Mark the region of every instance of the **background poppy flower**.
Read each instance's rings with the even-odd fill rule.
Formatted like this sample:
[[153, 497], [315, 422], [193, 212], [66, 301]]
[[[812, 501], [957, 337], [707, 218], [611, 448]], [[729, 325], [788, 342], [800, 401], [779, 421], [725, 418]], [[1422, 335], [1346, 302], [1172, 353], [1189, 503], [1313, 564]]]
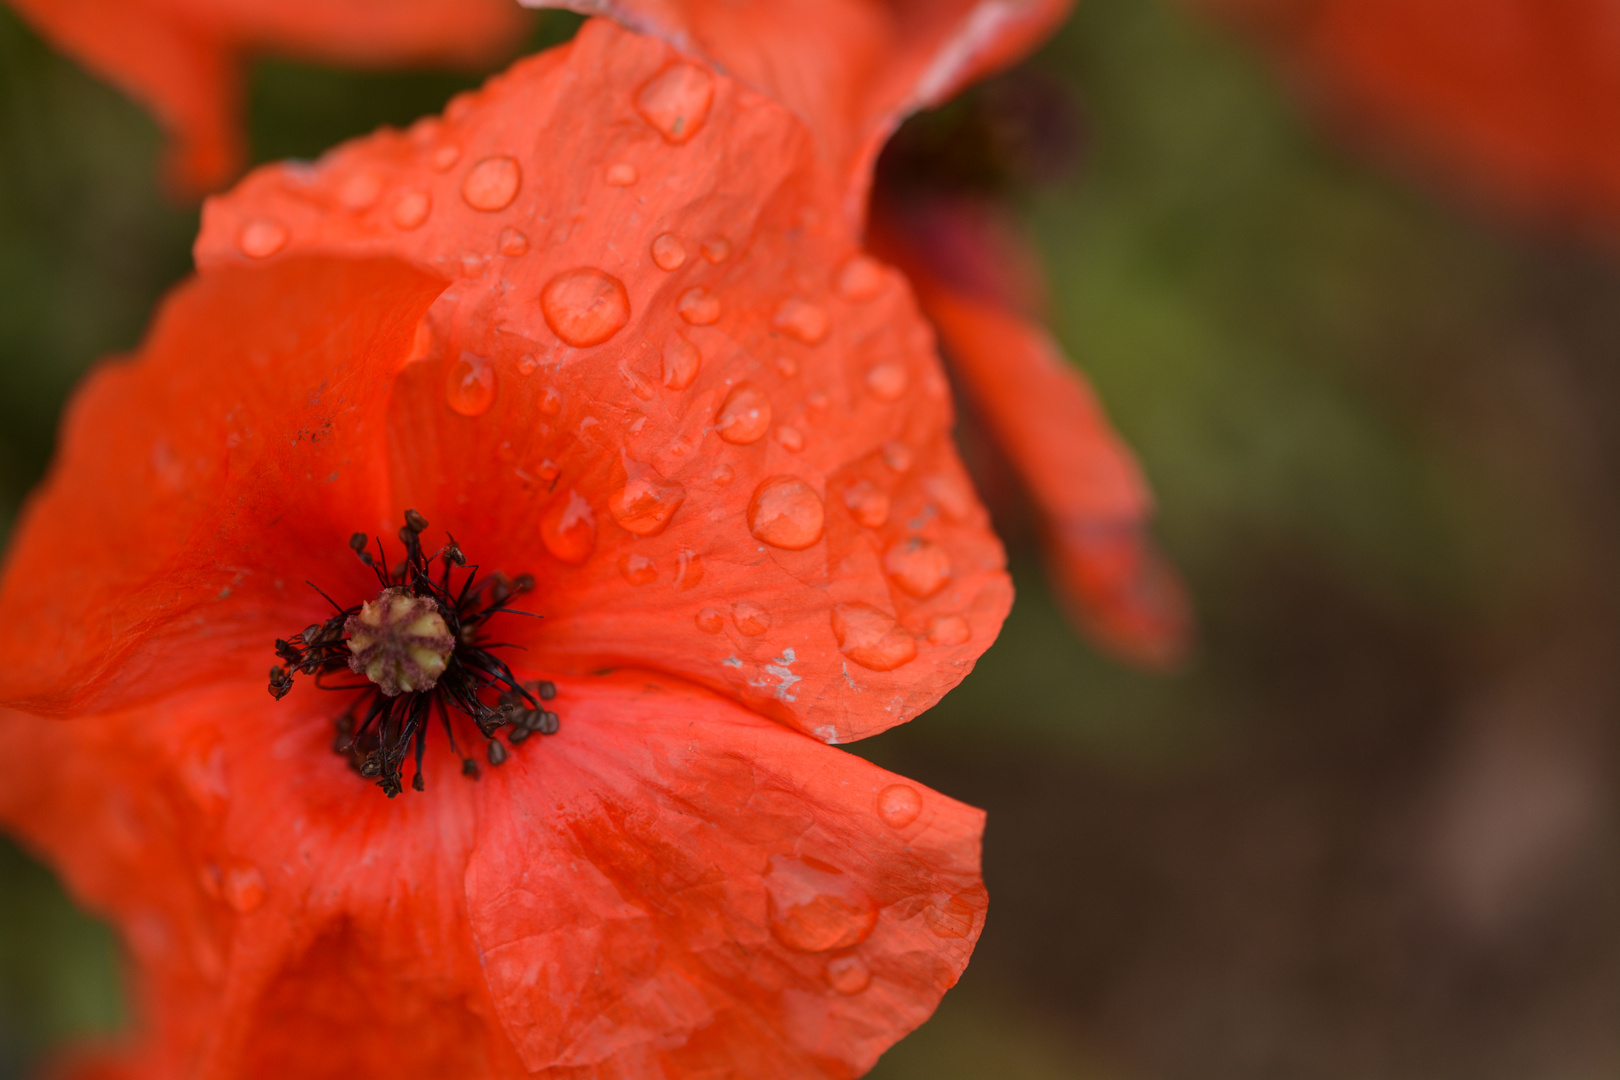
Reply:
[[174, 187], [189, 193], [214, 189], [232, 177], [246, 160], [240, 120], [244, 57], [258, 52], [285, 53], [335, 63], [364, 66], [415, 64], [478, 65], [514, 44], [523, 27], [521, 16], [507, 0], [301, 0], [273, 3], [242, 0], [13, 0], [11, 5], [55, 45], [138, 100], [158, 117], [173, 141], [165, 171]]
[[[132, 942], [151, 1038], [134, 1068], [151, 1075], [424, 1075], [578, 1070], [578, 1075], [855, 1075], [927, 1015], [964, 966], [984, 920], [976, 812], [818, 743], [860, 738], [913, 717], [961, 679], [997, 632], [1012, 599], [1002, 555], [950, 443], [950, 403], [928, 333], [900, 276], [860, 255], [831, 176], [798, 122], [775, 104], [661, 42], [594, 20], [567, 46], [523, 62], [433, 120], [342, 146], [315, 164], [268, 167], [205, 208], [196, 279], [170, 297], [136, 360], [101, 371], [75, 401], [54, 474], [24, 515], [0, 592], [10, 664], [0, 677], [10, 761], [29, 774], [5, 785], [4, 815]], [[353, 529], [385, 534], [406, 505], [445, 527], [483, 567], [533, 575], [535, 620], [504, 629], [519, 676], [555, 678], [562, 732], [528, 741], [473, 785], [441, 745], [428, 756], [425, 796], [383, 801], [332, 752], [332, 720], [345, 702], [306, 685], [280, 703], [263, 693], [270, 641], [329, 612], [303, 580], [356, 604], [378, 589], [346, 543]]]

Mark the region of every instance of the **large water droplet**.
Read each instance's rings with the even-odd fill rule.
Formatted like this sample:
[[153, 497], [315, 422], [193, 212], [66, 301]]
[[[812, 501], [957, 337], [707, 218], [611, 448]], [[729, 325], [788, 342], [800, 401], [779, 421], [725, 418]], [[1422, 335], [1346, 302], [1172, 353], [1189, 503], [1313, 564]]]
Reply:
[[925, 599], [938, 593], [950, 579], [951, 563], [948, 553], [938, 544], [913, 536], [894, 541], [884, 554], [883, 563], [886, 572], [901, 590], [916, 598]]
[[913, 660], [917, 652], [915, 640], [891, 615], [864, 602], [836, 605], [831, 612], [832, 628], [842, 653], [860, 665], [876, 671], [889, 671]]
[[922, 807], [921, 795], [911, 786], [904, 784], [894, 784], [886, 787], [879, 792], [876, 803], [878, 815], [890, 828], [900, 829], [912, 823], [920, 814]]
[[493, 364], [489, 359], [464, 351], [448, 372], [446, 383], [446, 400], [450, 408], [462, 415], [471, 417], [481, 415], [489, 410], [496, 396], [496, 377]]
[[791, 550], [807, 549], [821, 538], [824, 524], [824, 505], [814, 489], [802, 480], [792, 476], [774, 476], [763, 481], [756, 490], [750, 502], [747, 514], [750, 531], [759, 540], [776, 547]]
[[890, 496], [869, 481], [860, 480], [846, 488], [842, 496], [844, 503], [857, 523], [870, 528], [881, 527], [888, 519], [891, 507]]
[[830, 958], [826, 967], [826, 974], [829, 985], [837, 992], [846, 995], [859, 994], [869, 986], [871, 981], [871, 973], [859, 956], [851, 954]]
[[493, 156], [480, 161], [467, 173], [462, 185], [462, 195], [467, 204], [476, 210], [492, 212], [504, 209], [515, 199], [521, 184], [522, 173], [518, 161], [508, 156]]
[[608, 507], [615, 521], [628, 531], [639, 536], [653, 535], [661, 531], [684, 500], [685, 492], [681, 484], [661, 481], [648, 476], [631, 480], [608, 499]]
[[547, 550], [558, 560], [576, 566], [586, 561], [594, 550], [597, 531], [595, 515], [589, 503], [576, 492], [570, 490], [565, 497], [554, 500], [542, 517], [540, 528], [541, 539]]
[[392, 219], [397, 227], [406, 230], [412, 230], [422, 225], [426, 220], [431, 210], [432, 202], [431, 197], [427, 192], [418, 190], [404, 192], [395, 202], [392, 211]]
[[957, 895], [943, 901], [937, 900], [924, 908], [924, 918], [936, 936], [945, 939], [958, 939], [968, 937], [972, 932], [981, 905], [963, 895]]
[[965, 618], [958, 614], [942, 614], [930, 620], [927, 630], [928, 639], [933, 644], [941, 646], [953, 646], [965, 643], [971, 636], [970, 626]]
[[782, 301], [773, 318], [773, 328], [805, 344], [816, 344], [825, 339], [830, 327], [829, 317], [822, 308], [805, 300], [795, 297]]
[[718, 297], [710, 290], [704, 287], [698, 286], [689, 289], [682, 293], [678, 300], [677, 309], [681, 318], [689, 324], [704, 326], [714, 324], [720, 318], [721, 306]]
[[747, 444], [756, 441], [764, 435], [770, 426], [772, 415], [771, 403], [765, 393], [751, 384], [743, 383], [734, 388], [727, 396], [716, 414], [715, 428], [722, 439], [733, 444]]
[[658, 573], [655, 563], [649, 558], [640, 554], [630, 553], [620, 558], [619, 567], [622, 575], [630, 584], [638, 586], [650, 584], [657, 580]]
[[845, 262], [838, 272], [834, 288], [843, 299], [858, 303], [875, 297], [882, 289], [885, 278], [882, 265], [874, 259], [864, 254], [857, 254]]
[[559, 273], [545, 286], [541, 296], [542, 311], [548, 325], [559, 338], [571, 346], [586, 347], [601, 344], [615, 335], [630, 319], [630, 304], [623, 284], [616, 278], [598, 269], [583, 267]]
[[639, 177], [639, 173], [635, 165], [625, 162], [618, 162], [609, 166], [605, 174], [605, 182], [611, 186], [629, 186], [635, 184]]
[[707, 607], [700, 610], [696, 615], [694, 621], [700, 631], [710, 634], [717, 634], [724, 628], [724, 617], [722, 612], [712, 607]]
[[683, 390], [693, 382], [701, 366], [701, 351], [680, 334], [672, 334], [662, 349], [662, 380], [665, 387], [674, 390]]
[[498, 248], [501, 254], [511, 257], [517, 257], [526, 253], [529, 249], [529, 241], [526, 235], [518, 229], [508, 226], [502, 230], [498, 240]]
[[282, 249], [288, 241], [289, 233], [285, 226], [279, 222], [267, 219], [255, 219], [245, 223], [238, 236], [238, 246], [242, 253], [251, 258], [264, 258], [274, 254]]
[[674, 234], [666, 232], [658, 235], [651, 244], [651, 255], [656, 265], [667, 271], [676, 270], [686, 262], [687, 255], [684, 245]]
[[780, 855], [772, 856], [764, 880], [767, 892], [769, 925], [776, 939], [790, 949], [802, 952], [818, 952], [851, 948], [868, 939], [878, 922], [878, 909], [852, 878], [832, 865], [810, 857], [797, 858]]
[[267, 897], [267, 886], [262, 874], [256, 866], [244, 861], [235, 864], [224, 870], [220, 886], [221, 895], [228, 905], [239, 914], [248, 914], [259, 908]]
[[732, 606], [732, 617], [739, 631], [745, 635], [756, 636], [764, 634], [770, 627], [772, 620], [769, 612], [759, 605], [751, 601], [739, 601]]
[[666, 68], [642, 86], [635, 96], [635, 106], [644, 119], [656, 129], [670, 143], [679, 145], [691, 139], [705, 122], [713, 97], [713, 77], [706, 69], [689, 63], [678, 62]]
[[873, 366], [866, 373], [865, 382], [870, 393], [882, 401], [895, 401], [904, 394], [909, 382], [909, 377], [905, 366], [897, 362], [884, 362]]

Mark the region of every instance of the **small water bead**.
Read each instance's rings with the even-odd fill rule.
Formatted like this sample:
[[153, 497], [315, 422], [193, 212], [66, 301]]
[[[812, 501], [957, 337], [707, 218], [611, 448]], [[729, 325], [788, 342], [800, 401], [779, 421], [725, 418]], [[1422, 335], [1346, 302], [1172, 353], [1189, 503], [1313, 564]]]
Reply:
[[628, 321], [631, 315], [629, 300], [623, 284], [616, 278], [596, 268], [582, 267], [557, 274], [545, 287], [540, 298], [542, 311], [548, 325], [561, 340], [574, 347], [591, 347], [610, 340]]
[[825, 392], [817, 390], [810, 393], [806, 399], [807, 406], [813, 410], [820, 412], [828, 408], [830, 404], [830, 398]]
[[790, 357], [783, 356], [777, 358], [775, 365], [779, 374], [784, 378], [792, 378], [798, 373], [799, 369], [797, 361]]
[[721, 311], [720, 301], [713, 291], [698, 285], [683, 292], [678, 300], [677, 309], [681, 318], [691, 325], [708, 326], [718, 321]]
[[705, 607], [698, 612], [694, 619], [697, 628], [704, 633], [717, 634], [724, 628], [724, 614], [714, 607]]
[[542, 392], [538, 403], [540, 411], [545, 415], [554, 416], [560, 412], [562, 405], [562, 398], [556, 387], [548, 387]]
[[722, 464], [713, 471], [712, 478], [715, 484], [723, 487], [729, 485], [733, 480], [735, 476], [734, 469], [728, 464]]
[[611, 496], [608, 501], [609, 512], [621, 527], [638, 536], [650, 536], [662, 531], [685, 498], [685, 488], [677, 483], [665, 482], [649, 477], [640, 477], [630, 481]]
[[654, 388], [640, 373], [626, 367], [620, 369], [620, 375], [635, 396], [642, 401], [649, 401], [654, 395]]
[[674, 271], [685, 263], [687, 255], [684, 245], [674, 234], [666, 232], [658, 235], [653, 241], [650, 249], [653, 260], [657, 266], [666, 271]]
[[597, 529], [595, 515], [589, 503], [575, 491], [569, 491], [565, 496], [554, 500], [542, 517], [540, 528], [541, 540], [548, 551], [560, 561], [572, 565], [579, 565], [587, 560], [595, 548]]
[[520, 189], [522, 176], [520, 164], [509, 156], [493, 156], [480, 161], [467, 173], [462, 185], [462, 197], [468, 205], [479, 211], [494, 212], [504, 209], [512, 203]]
[[724, 400], [715, 417], [715, 427], [721, 439], [732, 444], [749, 444], [761, 438], [769, 428], [772, 417], [771, 403], [765, 393], [751, 384], [744, 383], [734, 387]]
[[267, 897], [267, 886], [262, 874], [256, 866], [247, 862], [240, 862], [225, 869], [220, 882], [220, 892], [227, 905], [239, 914], [248, 914], [258, 909]]
[[492, 362], [484, 357], [464, 351], [448, 372], [446, 382], [446, 400], [450, 408], [463, 416], [474, 417], [484, 414], [492, 406], [496, 393], [496, 376]]
[[714, 89], [712, 76], [706, 69], [684, 62], [676, 62], [656, 75], [641, 87], [633, 100], [640, 115], [670, 143], [680, 145], [691, 139], [703, 126], [712, 103]]
[[869, 528], [881, 527], [888, 519], [892, 503], [888, 494], [869, 481], [860, 480], [845, 489], [842, 497], [845, 505], [857, 523]]
[[750, 601], [739, 601], [732, 606], [732, 618], [740, 633], [750, 636], [758, 636], [766, 633], [772, 622], [770, 614], [761, 606]]
[[814, 489], [802, 480], [792, 476], [773, 476], [762, 482], [755, 491], [747, 511], [748, 526], [753, 536], [769, 545], [788, 550], [800, 550], [810, 547], [821, 538], [825, 514], [824, 505]]
[[974, 493], [966, 481], [958, 476], [946, 474], [936, 474], [926, 478], [922, 485], [923, 490], [933, 501], [948, 520], [962, 522], [969, 518], [977, 504]]
[[878, 261], [865, 254], [857, 254], [846, 261], [837, 273], [834, 287], [839, 296], [848, 301], [858, 303], [875, 297], [882, 289], [885, 279], [883, 267]]
[[452, 144], [446, 144], [437, 148], [430, 157], [430, 163], [435, 170], [441, 172], [449, 171], [460, 159], [461, 153], [459, 146]]
[[871, 973], [863, 961], [856, 955], [852, 954], [830, 958], [825, 969], [828, 983], [838, 993], [850, 996], [863, 992], [871, 984]]
[[352, 212], [361, 212], [375, 205], [381, 196], [383, 186], [381, 178], [375, 173], [370, 171], [362, 171], [346, 177], [338, 188], [337, 199], [340, 205]]
[[916, 643], [910, 634], [900, 627], [893, 616], [865, 602], [835, 605], [831, 613], [831, 624], [841, 652], [856, 663], [875, 671], [890, 671], [912, 661], [916, 655]]
[[288, 230], [279, 222], [267, 219], [255, 219], [245, 223], [238, 236], [238, 247], [243, 254], [251, 258], [265, 258], [281, 250], [286, 244], [289, 238]]
[[653, 560], [643, 555], [632, 553], [623, 556], [619, 561], [619, 568], [624, 579], [633, 585], [642, 586], [655, 582], [659, 574]]
[[560, 467], [554, 462], [549, 459], [544, 459], [541, 464], [538, 471], [540, 478], [548, 482], [555, 479], [560, 473]]
[[701, 557], [689, 549], [684, 549], [677, 555], [677, 567], [673, 583], [675, 588], [681, 590], [689, 590], [701, 582], [704, 576], [705, 568]]
[[765, 878], [768, 922], [777, 941], [796, 951], [811, 953], [853, 948], [869, 938], [880, 917], [876, 906], [851, 877], [830, 864], [813, 857], [771, 856]]
[[672, 334], [665, 344], [661, 353], [663, 385], [672, 390], [684, 390], [694, 381], [700, 369], [702, 357], [699, 349], [680, 334]]
[[886, 465], [897, 473], [907, 473], [913, 466], [915, 458], [914, 452], [905, 443], [897, 441], [889, 441], [882, 446], [881, 455]]
[[821, 307], [799, 298], [793, 297], [781, 302], [773, 318], [772, 327], [790, 337], [806, 344], [816, 344], [825, 339], [830, 328], [830, 319]]
[[866, 373], [865, 384], [873, 396], [883, 401], [896, 401], [904, 394], [909, 383], [909, 375], [904, 365], [896, 362], [885, 362], [872, 366]]
[[926, 599], [935, 595], [945, 586], [951, 575], [951, 563], [948, 553], [938, 544], [913, 536], [898, 540], [890, 546], [884, 554], [883, 563], [885, 571], [901, 590], [918, 599]]
[[635, 184], [639, 177], [639, 173], [634, 165], [624, 162], [618, 162], [609, 166], [605, 174], [605, 182], [611, 186], [629, 186]]
[[798, 452], [803, 449], [805, 441], [802, 432], [796, 427], [785, 425], [777, 429], [777, 440], [783, 447], [791, 452]]
[[878, 815], [885, 824], [894, 829], [902, 829], [914, 822], [921, 812], [922, 806], [922, 798], [915, 788], [905, 784], [892, 784], [881, 790], [877, 796], [876, 805]]
[[934, 617], [928, 624], [927, 635], [930, 643], [941, 646], [953, 646], [966, 643], [972, 634], [966, 618], [958, 614], [946, 614]]
[[498, 238], [498, 249], [501, 254], [510, 257], [517, 257], [526, 254], [529, 249], [529, 240], [523, 232], [513, 227], [508, 226], [503, 229]]
[[973, 930], [979, 906], [965, 896], [958, 895], [941, 902], [932, 903], [924, 909], [924, 917], [930, 928], [937, 937], [945, 939], [959, 939], [968, 937]]
[[430, 194], [421, 190], [412, 190], [404, 193], [395, 201], [392, 210], [392, 220], [397, 227], [406, 230], [412, 230], [422, 225], [427, 219], [431, 211], [432, 203]]
[[701, 247], [702, 256], [712, 264], [718, 264], [726, 260], [731, 255], [732, 245], [728, 240], [722, 237], [715, 237], [704, 242]]

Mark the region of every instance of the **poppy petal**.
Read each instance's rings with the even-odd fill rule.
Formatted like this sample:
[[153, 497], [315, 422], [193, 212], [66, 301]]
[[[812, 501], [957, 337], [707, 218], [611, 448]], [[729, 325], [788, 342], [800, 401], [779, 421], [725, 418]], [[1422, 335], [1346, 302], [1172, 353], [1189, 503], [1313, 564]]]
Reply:
[[660, 35], [684, 51], [695, 52], [788, 108], [811, 127], [822, 160], [844, 180], [844, 206], [852, 223], [864, 219], [871, 169], [883, 142], [907, 114], [945, 101], [964, 86], [1024, 56], [1065, 18], [1073, 0], [937, 0], [925, 4], [894, 0], [562, 0], [522, 0], [529, 7], [560, 7], [612, 17], [637, 31]]
[[330, 588], [364, 584], [370, 573], [342, 548], [350, 529], [398, 518], [386, 501], [385, 414], [391, 378], [406, 359], [421, 315], [445, 283], [401, 262], [382, 259], [348, 261], [307, 257], [210, 273], [184, 284], [165, 302], [136, 360], [106, 363], [79, 391], [65, 419], [58, 459], [17, 526], [0, 583], [0, 647], [13, 659], [0, 670], [0, 701], [39, 713], [64, 714], [116, 707], [215, 677], [265, 667], [267, 643], [278, 633], [320, 617], [324, 602], [303, 584], [313, 574]]
[[978, 868], [982, 813], [763, 719], [716, 695], [682, 684], [622, 676], [559, 683], [560, 734], [535, 737], [473, 782], [441, 746], [429, 752], [427, 795], [385, 801], [330, 751], [329, 695], [271, 703], [257, 684], [205, 687], [135, 711], [58, 723], [0, 712], [0, 819], [50, 856], [76, 896], [117, 923], [136, 963], [143, 1014], [134, 1076], [352, 1078], [388, 1062], [389, 1076], [522, 1075], [548, 1066], [577, 1068], [581, 1076], [704, 1076], [724, 1061], [755, 1076], [852, 1076], [928, 1015], [964, 967], [983, 924], [986, 902]]
[[337, 63], [371, 66], [430, 63], [461, 65], [485, 62], [515, 40], [523, 25], [518, 13], [504, 0], [280, 0], [13, 0], [13, 6], [46, 38], [150, 108], [174, 139], [166, 166], [169, 179], [181, 190], [198, 193], [219, 186], [240, 168], [245, 155], [240, 129], [243, 54], [265, 50]]
[[[1001, 550], [950, 442], [951, 407], [932, 336], [902, 278], [861, 254], [800, 123], [777, 105], [656, 40], [592, 19], [569, 45], [523, 62], [432, 120], [344, 145], [315, 164], [266, 167], [206, 206], [196, 254], [203, 271], [305, 253], [401, 257], [454, 282], [427, 314], [415, 362], [403, 371], [390, 408], [394, 497], [450, 531], [487, 566], [536, 575], [535, 624], [522, 641], [562, 672], [648, 666], [708, 685], [828, 742], [860, 738], [915, 716], [960, 680], [996, 635], [1012, 599]], [[284, 248], [264, 256], [242, 246], [253, 228], [284, 229]], [[344, 198], [358, 184], [374, 196], [362, 206]]]

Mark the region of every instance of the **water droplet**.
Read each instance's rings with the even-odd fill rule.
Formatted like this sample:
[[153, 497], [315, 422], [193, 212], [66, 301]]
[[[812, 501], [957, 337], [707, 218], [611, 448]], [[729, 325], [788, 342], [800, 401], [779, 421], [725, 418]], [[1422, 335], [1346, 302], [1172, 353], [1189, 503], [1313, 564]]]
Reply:
[[936, 474], [924, 479], [922, 487], [949, 520], [959, 522], [966, 520], [972, 513], [976, 505], [974, 493], [967, 483], [959, 477], [946, 474]]
[[641, 477], [630, 481], [608, 498], [608, 507], [615, 521], [626, 530], [638, 536], [653, 535], [661, 531], [684, 500], [685, 492], [683, 487], [676, 483], [662, 482], [649, 477]]
[[962, 894], [942, 902], [937, 901], [924, 908], [924, 917], [934, 934], [942, 939], [958, 939], [968, 937], [972, 932], [980, 906]]
[[715, 484], [723, 487], [728, 485], [733, 481], [735, 474], [734, 469], [728, 464], [722, 464], [713, 471], [712, 478]]
[[430, 163], [435, 170], [441, 172], [449, 171], [461, 158], [461, 149], [456, 144], [446, 144], [437, 148], [431, 156]]
[[830, 404], [830, 400], [827, 394], [818, 390], [810, 393], [806, 400], [806, 404], [812, 409], [818, 411], [825, 410]]
[[651, 244], [651, 255], [656, 265], [667, 271], [674, 271], [684, 264], [687, 254], [683, 244], [674, 234], [666, 232], [658, 235]]
[[846, 261], [837, 273], [835, 288], [838, 294], [846, 300], [858, 303], [875, 297], [884, 285], [885, 277], [882, 265], [876, 260], [865, 254], [857, 254]]
[[432, 202], [431, 197], [426, 191], [412, 190], [401, 195], [393, 205], [392, 218], [396, 226], [405, 230], [412, 230], [422, 225], [426, 220], [431, 210]]
[[865, 603], [835, 605], [831, 614], [832, 628], [842, 653], [862, 666], [878, 671], [889, 671], [913, 660], [916, 655], [916, 643], [910, 634], [900, 627], [893, 616]]
[[971, 633], [967, 620], [959, 614], [946, 614], [934, 617], [928, 624], [927, 635], [931, 643], [942, 646], [952, 646], [962, 644], [969, 640]]
[[594, 550], [597, 532], [596, 518], [590, 504], [576, 492], [570, 490], [565, 497], [554, 500], [542, 517], [540, 528], [541, 540], [548, 551], [561, 562], [577, 566], [586, 561]]
[[767, 892], [769, 923], [773, 934], [784, 946], [803, 953], [852, 948], [869, 938], [878, 921], [878, 909], [850, 876], [819, 859], [772, 855], [764, 880]]
[[704, 287], [698, 286], [689, 289], [682, 293], [678, 301], [678, 312], [681, 318], [691, 325], [709, 326], [719, 320], [721, 308], [719, 298], [710, 290]]
[[816, 344], [825, 339], [830, 327], [829, 317], [821, 307], [795, 297], [782, 301], [773, 318], [773, 328], [805, 344]]
[[547, 324], [560, 339], [572, 347], [587, 347], [600, 344], [612, 338], [630, 319], [630, 304], [623, 284], [616, 278], [597, 269], [585, 267], [558, 273], [545, 287], [541, 296], [541, 307]]
[[739, 601], [732, 606], [732, 617], [739, 631], [747, 636], [758, 636], [766, 633], [772, 622], [770, 614], [761, 606], [750, 601]]
[[658, 574], [656, 566], [650, 558], [639, 554], [631, 553], [623, 556], [619, 561], [620, 574], [631, 584], [638, 586], [650, 584], [656, 581]]
[[626, 384], [637, 398], [643, 401], [651, 400], [654, 395], [654, 390], [651, 384], [639, 373], [627, 367], [621, 367], [620, 374]]
[[678, 61], [665, 69], [642, 86], [635, 96], [635, 106], [644, 119], [656, 129], [670, 143], [680, 145], [691, 139], [704, 124], [713, 99], [713, 77], [705, 68]]
[[542, 480], [549, 481], [554, 480], [560, 473], [560, 467], [553, 461], [549, 459], [544, 459], [539, 467], [539, 475]]
[[288, 241], [289, 233], [285, 226], [279, 222], [267, 219], [255, 219], [245, 223], [238, 236], [238, 246], [242, 253], [251, 258], [264, 258], [274, 254], [282, 249]]
[[897, 540], [885, 552], [883, 560], [884, 569], [901, 590], [916, 598], [925, 599], [938, 593], [950, 579], [951, 565], [948, 553], [938, 544], [914, 536]]
[[876, 806], [879, 817], [891, 828], [901, 829], [912, 823], [920, 814], [922, 807], [921, 795], [911, 786], [904, 784], [893, 784], [882, 789], [877, 796]]
[[618, 162], [609, 166], [605, 174], [606, 183], [612, 186], [631, 186], [639, 179], [639, 172], [635, 166], [626, 162]]
[[860, 480], [846, 488], [842, 496], [845, 505], [858, 523], [869, 528], [881, 527], [888, 519], [891, 506], [890, 496], [869, 481]]
[[871, 972], [858, 956], [852, 954], [830, 958], [826, 967], [826, 974], [829, 985], [836, 991], [845, 995], [859, 994], [869, 986], [871, 981]]
[[824, 524], [824, 505], [814, 489], [802, 480], [791, 476], [774, 476], [763, 481], [756, 490], [748, 506], [747, 519], [751, 534], [769, 545], [789, 550], [801, 550], [815, 544], [821, 537]]
[[672, 334], [662, 349], [662, 380], [665, 387], [674, 390], [684, 390], [694, 381], [699, 370], [702, 358], [700, 350], [680, 334]]
[[874, 366], [867, 371], [865, 381], [867, 388], [874, 396], [883, 401], [895, 401], [903, 395], [909, 382], [908, 372], [902, 364], [895, 362], [884, 362]]
[[674, 580], [674, 587], [683, 591], [695, 587], [703, 579], [705, 568], [701, 557], [689, 549], [684, 549], [677, 555], [677, 568]]
[[751, 384], [743, 383], [732, 389], [725, 399], [716, 415], [715, 427], [722, 440], [735, 444], [749, 444], [761, 438], [769, 428], [772, 417], [771, 403], [765, 393]]
[[728, 240], [722, 237], [715, 237], [704, 242], [701, 247], [702, 256], [712, 264], [719, 264], [728, 258], [732, 250], [732, 245]]
[[498, 248], [501, 254], [511, 257], [517, 257], [526, 253], [529, 249], [529, 240], [523, 232], [515, 228], [508, 226], [502, 230], [498, 242]]
[[339, 204], [351, 212], [361, 212], [375, 205], [382, 193], [382, 180], [375, 172], [363, 171], [347, 176], [339, 187], [337, 197]]
[[722, 612], [712, 607], [707, 607], [700, 610], [695, 617], [695, 622], [700, 631], [710, 634], [717, 634], [724, 628], [724, 617]]
[[239, 914], [248, 914], [259, 908], [267, 897], [267, 886], [262, 874], [256, 866], [246, 861], [233, 865], [225, 870], [220, 884], [221, 894], [228, 905]]
[[910, 447], [900, 441], [889, 441], [882, 446], [881, 454], [884, 461], [890, 468], [899, 473], [904, 473], [910, 470], [914, 463], [914, 454]]
[[562, 397], [555, 387], [548, 386], [542, 393], [538, 402], [541, 413], [553, 416], [558, 414], [562, 406]]
[[775, 365], [780, 375], [784, 378], [792, 378], [798, 373], [799, 367], [797, 361], [790, 357], [783, 356], [777, 358]]
[[464, 351], [448, 373], [446, 384], [446, 400], [451, 409], [462, 415], [472, 417], [481, 415], [489, 410], [495, 398], [496, 390], [496, 378], [493, 364], [489, 359]]
[[786, 449], [792, 452], [797, 452], [802, 450], [804, 446], [804, 436], [798, 428], [791, 426], [782, 426], [777, 431], [778, 442]]
[[479, 161], [465, 176], [461, 190], [463, 199], [474, 209], [487, 212], [500, 211], [512, 203], [521, 185], [521, 168], [515, 159], [505, 156], [493, 156]]

